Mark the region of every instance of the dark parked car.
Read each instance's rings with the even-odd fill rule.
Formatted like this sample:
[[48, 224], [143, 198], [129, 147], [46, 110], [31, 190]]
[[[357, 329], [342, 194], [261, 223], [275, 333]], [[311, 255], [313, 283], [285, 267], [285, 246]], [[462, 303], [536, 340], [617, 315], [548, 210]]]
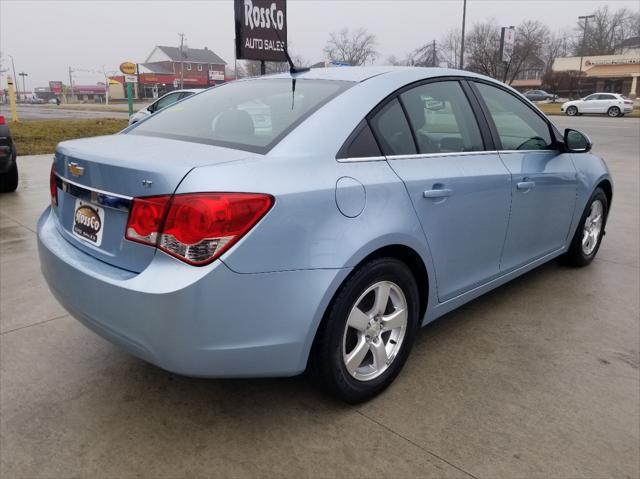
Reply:
[[17, 188], [18, 182], [18, 171], [16, 159], [16, 150], [12, 140], [8, 126], [4, 117], [0, 115], [0, 192], [12, 192]]
[[533, 101], [537, 101], [554, 100], [556, 97], [556, 95], [551, 94], [543, 90], [530, 90], [526, 92], [525, 91], [524, 95], [528, 100]]

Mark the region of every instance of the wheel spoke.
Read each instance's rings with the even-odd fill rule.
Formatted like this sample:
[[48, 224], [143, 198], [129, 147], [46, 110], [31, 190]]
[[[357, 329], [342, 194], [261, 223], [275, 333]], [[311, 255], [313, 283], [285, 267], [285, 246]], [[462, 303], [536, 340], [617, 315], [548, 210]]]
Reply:
[[375, 289], [375, 300], [372, 312], [374, 315], [378, 315], [382, 316], [386, 309], [387, 304], [389, 300], [390, 291], [390, 287], [388, 283], [382, 283]]
[[586, 248], [590, 240], [590, 234], [588, 231], [584, 231], [583, 235], [582, 244], [583, 247]]
[[388, 315], [382, 317], [382, 323], [385, 330], [389, 330], [401, 327], [406, 324], [407, 316], [407, 312], [405, 308], [399, 309]]
[[352, 374], [358, 369], [362, 363], [366, 355], [369, 350], [369, 344], [364, 338], [364, 336], [361, 336], [356, 346], [347, 356], [345, 360], [345, 365], [349, 373]]
[[348, 318], [347, 322], [349, 326], [359, 331], [364, 332], [366, 329], [369, 321], [369, 317], [356, 306], [352, 310]]
[[373, 356], [374, 360], [374, 367], [378, 370], [386, 366], [387, 358], [388, 360], [384, 342], [379, 338], [376, 342], [370, 343]]

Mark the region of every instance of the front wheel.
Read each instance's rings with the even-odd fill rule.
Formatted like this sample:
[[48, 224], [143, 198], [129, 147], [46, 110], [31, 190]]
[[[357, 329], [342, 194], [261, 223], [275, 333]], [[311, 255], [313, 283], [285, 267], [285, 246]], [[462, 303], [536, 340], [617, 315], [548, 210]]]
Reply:
[[608, 202], [607, 197], [601, 188], [596, 188], [589, 200], [577, 228], [566, 256], [568, 263], [574, 266], [586, 266], [593, 260], [599, 249], [604, 232], [605, 227], [608, 214]]
[[616, 117], [621, 116], [621, 111], [618, 107], [612, 106], [614, 107], [610, 107], [607, 111], [607, 115], [610, 117]]
[[333, 302], [317, 334], [311, 359], [314, 371], [325, 386], [340, 399], [350, 403], [362, 402], [380, 393], [395, 379], [407, 359], [415, 337], [419, 321], [418, 288], [411, 272], [405, 264], [393, 258], [380, 258], [360, 266], [341, 288]]
[[576, 116], [578, 112], [578, 111], [577, 107], [573, 106], [569, 106], [566, 111], [566, 114], [569, 116]]

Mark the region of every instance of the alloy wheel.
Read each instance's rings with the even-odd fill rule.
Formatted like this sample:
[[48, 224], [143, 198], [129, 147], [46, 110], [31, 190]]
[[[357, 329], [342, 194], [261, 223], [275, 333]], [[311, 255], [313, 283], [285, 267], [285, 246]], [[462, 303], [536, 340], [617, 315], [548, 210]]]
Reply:
[[354, 378], [361, 381], [369, 381], [378, 377], [386, 371], [398, 355], [404, 340], [408, 322], [408, 307], [405, 295], [399, 286], [389, 281], [381, 281], [372, 285], [364, 291], [356, 301], [349, 314], [343, 336], [342, 352], [344, 365], [348, 373]]
[[583, 253], [587, 256], [591, 255], [595, 249], [598, 243], [604, 220], [604, 208], [602, 202], [599, 200], [595, 200], [591, 205], [589, 214], [585, 220], [583, 228], [582, 247]]

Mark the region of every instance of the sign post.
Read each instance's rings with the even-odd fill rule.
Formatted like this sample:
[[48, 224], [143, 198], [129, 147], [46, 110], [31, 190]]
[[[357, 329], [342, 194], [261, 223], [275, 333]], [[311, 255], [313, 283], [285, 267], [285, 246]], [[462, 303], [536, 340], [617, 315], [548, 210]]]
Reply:
[[120, 70], [123, 74], [126, 85], [126, 92], [128, 103], [128, 111], [129, 117], [133, 115], [133, 92], [132, 85], [137, 82], [136, 70], [137, 69], [135, 64], [131, 62], [123, 62], [120, 66]]
[[14, 82], [11, 76], [7, 76], [8, 94], [10, 103], [12, 118], [12, 122], [18, 122], [15, 93]]
[[286, 62], [287, 58], [285, 52], [287, 45], [286, 0], [234, 0], [235, 18], [235, 37], [236, 59], [257, 60], [261, 62], [261, 74], [265, 73], [266, 68], [265, 61], [280, 62]]

